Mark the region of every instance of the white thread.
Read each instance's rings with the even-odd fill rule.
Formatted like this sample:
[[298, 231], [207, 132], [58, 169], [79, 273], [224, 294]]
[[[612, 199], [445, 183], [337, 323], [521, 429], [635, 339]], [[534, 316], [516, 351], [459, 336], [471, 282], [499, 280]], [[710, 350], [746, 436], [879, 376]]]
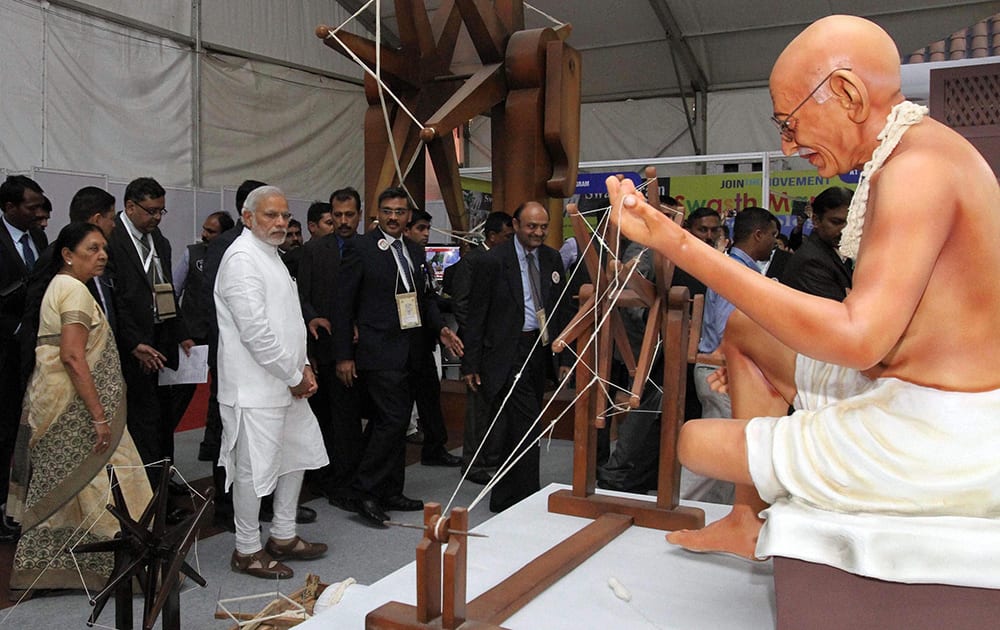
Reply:
[[356, 12], [349, 17], [339, 26], [331, 32], [335, 33], [338, 32], [346, 26], [350, 22], [355, 19], [371, 5], [374, 0], [368, 0], [364, 5], [359, 8]]
[[526, 2], [524, 2], [523, 5], [524, 7], [534, 11], [548, 19], [556, 25], [560, 27], [566, 24], [560, 21], [548, 14], [542, 11]]
[[363, 71], [377, 81], [382, 89], [397, 103], [405, 114], [418, 126], [423, 130], [423, 125], [410, 111], [392, 91], [388, 86], [384, 86], [381, 81], [371, 69], [358, 58], [344, 42], [332, 31], [326, 36], [332, 39], [338, 43]]
[[[88, 514], [84, 515], [80, 523], [67, 537], [61, 548], [69, 552], [85, 595], [89, 601], [93, 601], [93, 596], [87, 586], [75, 552], [76, 548], [92, 530], [107, 511], [105, 505], [112, 503], [112, 491], [115, 486], [109, 483], [106, 498], [103, 504], [95, 505]], [[19, 606], [32, 592], [36, 584], [57, 558], [54, 554], [44, 568], [25, 590], [17, 601], [7, 611], [0, 621], [2, 626]], [[147, 468], [161, 466], [167, 460], [160, 460], [149, 464], [141, 465], [110, 465], [115, 472], [114, 479], [119, 479], [118, 486], [121, 476], [118, 471], [125, 470], [143, 470]], [[200, 561], [197, 548], [197, 538], [193, 544], [193, 551], [195, 555], [197, 570], [200, 574]], [[114, 626], [108, 626], [95, 622], [94, 627], [116, 630]], [[185, 593], [200, 587], [194, 585], [181, 593]], [[169, 474], [175, 472], [180, 473], [175, 467], [171, 466]], [[84, 531], [84, 527], [88, 521], [91, 522]], [[205, 499], [201, 494], [195, 492], [200, 498]], [[194, 490], [188, 483], [188, 490]], [[82, 529], [83, 533], [79, 534]]]
[[[498, 468], [497, 472], [489, 482], [484, 487], [479, 494], [470, 505], [468, 509], [473, 509], [498, 482], [516, 465], [518, 461], [541, 441], [545, 434], [545, 430], [541, 431], [538, 437], [531, 442], [519, 452], [533, 429], [538, 425], [550, 405], [556, 400], [556, 396], [562, 389], [569, 380], [565, 379], [559, 385], [556, 391], [545, 406], [507, 458]], [[634, 265], [621, 288], [609, 301], [608, 307], [600, 321], [596, 322], [594, 331], [588, 339], [584, 348], [584, 353], [591, 344], [595, 343], [598, 332], [605, 326], [608, 318], [613, 312], [617, 302], [624, 290], [628, 279], [635, 270]], [[595, 375], [588, 385], [581, 388], [576, 398], [554, 419], [550, 422], [549, 426], [550, 430], [555, 424], [569, 409], [573, 407], [582, 395], [596, 382], [600, 382], [600, 379]], [[505, 398], [501, 405], [501, 410], [509, 398], [513, 390], [513, 386]], [[494, 424], [499, 416], [499, 412], [494, 419]], [[579, 356], [576, 363], [579, 363]], [[493, 423], [489, 428], [492, 429]], [[484, 437], [484, 443], [487, 437]], [[448, 502], [450, 507], [451, 501]], [[563, 294], [565, 296], [565, 288]]]
[[927, 107], [915, 104], [909, 101], [903, 101], [892, 108], [885, 126], [876, 138], [881, 141], [874, 151], [871, 159], [865, 164], [849, 208], [846, 225], [842, 233], [839, 249], [842, 256], [856, 259], [863, 232], [869, 192], [870, 176], [881, 167], [896, 147], [909, 127], [920, 122], [929, 111]]
[[[530, 433], [539, 423], [551, 404], [557, 399], [554, 394], [507, 458], [498, 468], [497, 472], [467, 508], [472, 510], [485, 496], [531, 448], [535, 447], [545, 436], [546, 429], [523, 450], [518, 453]], [[633, 265], [619, 289], [619, 279], [616, 274], [610, 281], [607, 289], [600, 289], [598, 285], [599, 277], [595, 282], [595, 295], [599, 296], [592, 308], [596, 310], [596, 304], [609, 296], [608, 306], [601, 320], [596, 323], [594, 331], [588, 339], [584, 347], [584, 351], [595, 343], [598, 332], [606, 323], [614, 309], [617, 302], [627, 285], [628, 280], [635, 271]], [[604, 221], [610, 220], [610, 212], [606, 212], [596, 228], [592, 228], [590, 238], [578, 257], [582, 259], [595, 242], [601, 247], [602, 259], [605, 252], [611, 254], [610, 249], [600, 234], [600, 229]], [[551, 431], [555, 424], [575, 403], [586, 390], [595, 383], [600, 383], [612, 389], [626, 390], [599, 377], [593, 368], [589, 369], [594, 376], [585, 387], [580, 387], [580, 392], [571, 404], [550, 423], [547, 430]], [[481, 442], [473, 456], [472, 461], [476, 461], [501, 415], [514, 389], [512, 386], [503, 399]], [[448, 512], [468, 474], [468, 469], [462, 475], [443, 511]], [[564, 298], [573, 278], [580, 268], [578, 264], [567, 280], [556, 304], [556, 309]], [[527, 363], [527, 359], [515, 373], [514, 381], [515, 385]], [[580, 356], [567, 346], [576, 358], [572, 370], [580, 363]], [[652, 180], [644, 180], [636, 190], [644, 190]], [[560, 392], [569, 379], [564, 379], [557, 388], [556, 395]], [[611, 205], [602, 209], [608, 211], [612, 210]], [[528, 355], [530, 357], [535, 348], [534, 345]], [[620, 238], [620, 230], [614, 233]], [[619, 260], [618, 256], [611, 256], [615, 260]], [[585, 222], [589, 229], [590, 224]], [[613, 291], [618, 288], [617, 294]]]

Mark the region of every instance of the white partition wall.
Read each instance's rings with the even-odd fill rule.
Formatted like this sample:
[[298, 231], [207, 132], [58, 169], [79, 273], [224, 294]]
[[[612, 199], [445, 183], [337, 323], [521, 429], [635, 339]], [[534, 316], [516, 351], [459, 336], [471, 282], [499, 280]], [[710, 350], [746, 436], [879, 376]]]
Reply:
[[149, 174], [165, 185], [192, 188], [234, 186], [248, 177], [270, 182], [301, 198], [326, 197], [332, 189], [347, 185], [362, 188], [363, 117], [366, 106], [360, 85], [360, 71], [313, 35], [317, 23], [339, 24], [348, 16], [335, 0], [273, 0], [239, 1], [159, 0], [145, 3], [128, 0], [0, 0], [0, 84], [5, 104], [0, 110], [0, 166], [18, 173], [37, 167], [54, 170], [109, 173], [123, 180]]

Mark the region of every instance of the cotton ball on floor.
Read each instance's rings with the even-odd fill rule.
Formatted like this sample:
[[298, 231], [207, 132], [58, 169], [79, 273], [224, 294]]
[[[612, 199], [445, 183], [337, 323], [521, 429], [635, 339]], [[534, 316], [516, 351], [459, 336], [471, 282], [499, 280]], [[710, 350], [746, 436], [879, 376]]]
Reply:
[[612, 590], [614, 592], [615, 596], [622, 600], [627, 602], [631, 600], [631, 595], [627, 588], [618, 580], [614, 577], [610, 577], [608, 581], [608, 585]]

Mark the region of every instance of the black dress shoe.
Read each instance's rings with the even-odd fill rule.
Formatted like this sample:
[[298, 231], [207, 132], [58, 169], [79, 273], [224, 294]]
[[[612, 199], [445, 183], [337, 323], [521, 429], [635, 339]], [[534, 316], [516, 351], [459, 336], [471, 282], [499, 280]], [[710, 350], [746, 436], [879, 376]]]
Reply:
[[386, 528], [385, 522], [390, 520], [388, 516], [383, 510], [378, 501], [374, 499], [363, 499], [355, 501], [357, 512], [364, 520], [377, 527], [382, 528]]
[[166, 523], [169, 525], [176, 525], [180, 523], [190, 516], [192, 513], [182, 508], [174, 508], [166, 513]]
[[299, 505], [296, 514], [296, 524], [305, 524], [315, 522], [317, 518], [317, 512], [311, 508], [303, 505]]
[[191, 493], [190, 489], [187, 486], [172, 480], [168, 481], [168, 493], [170, 496], [181, 497], [189, 497]]
[[423, 501], [409, 498], [401, 494], [386, 498], [381, 501], [382, 506], [387, 510], [408, 511], [417, 511], [422, 510], [424, 506]]
[[485, 470], [477, 470], [470, 473], [466, 476], [466, 480], [479, 485], [487, 485], [492, 479], [494, 475]]
[[351, 498], [347, 497], [333, 495], [328, 497], [329, 504], [340, 509], [350, 512], [357, 512], [358, 510], [357, 501]]
[[[314, 522], [317, 517], [316, 511], [308, 507], [300, 505], [296, 508], [296, 524], [305, 524]], [[259, 514], [259, 522], [271, 522], [273, 519], [272, 505], [265, 505], [262, 503]]]
[[457, 467], [462, 465], [463, 461], [461, 457], [453, 455], [443, 449], [434, 455], [422, 456], [421, 461], [421, 465], [430, 466]]
[[21, 529], [19, 525], [6, 517], [5, 512], [5, 506], [0, 506], [0, 544], [16, 543], [19, 539], [21, 534]]

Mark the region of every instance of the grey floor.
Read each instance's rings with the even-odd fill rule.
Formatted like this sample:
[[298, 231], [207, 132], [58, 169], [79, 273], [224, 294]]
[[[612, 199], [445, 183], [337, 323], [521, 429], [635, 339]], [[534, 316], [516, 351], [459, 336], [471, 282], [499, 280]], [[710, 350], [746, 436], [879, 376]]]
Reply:
[[[301, 587], [307, 573], [316, 573], [323, 582], [332, 583], [351, 577], [361, 584], [369, 584], [412, 561], [421, 533], [416, 530], [400, 528], [374, 529], [366, 525], [356, 516], [330, 506], [323, 498], [307, 503], [318, 512], [317, 522], [299, 527], [299, 532], [305, 539], [326, 542], [331, 550], [324, 558], [307, 562], [289, 562], [297, 576], [280, 584], [282, 591], [288, 593]], [[205, 589], [192, 584], [181, 595], [182, 629], [223, 629], [233, 624], [214, 618], [217, 600], [271, 591], [276, 584], [232, 572], [229, 567], [229, 558], [233, 548], [232, 534], [223, 533], [198, 542], [187, 559], [209, 583]], [[85, 628], [91, 610], [86, 594], [76, 591], [35, 598], [0, 612], [0, 629], [54, 629]], [[416, 463], [407, 469], [406, 495], [446, 504], [460, 479], [458, 469], [424, 467]], [[542, 486], [552, 482], [570, 482], [572, 445], [565, 441], [553, 441], [548, 448], [543, 442], [541, 462]], [[201, 429], [176, 434], [177, 469], [188, 480], [209, 476], [208, 464], [196, 460]], [[483, 487], [466, 482], [455, 499], [455, 505], [469, 505]], [[487, 499], [469, 513], [472, 526], [490, 517]], [[112, 628], [114, 623], [114, 604], [108, 604], [95, 628]], [[421, 513], [392, 512], [391, 516], [398, 521], [420, 523]], [[257, 612], [267, 603], [267, 599], [242, 605], [245, 612]], [[141, 599], [137, 598], [135, 604], [136, 627], [141, 627]]]
[[[327, 543], [331, 549], [324, 558], [308, 562], [289, 562], [297, 576], [280, 583], [281, 592], [289, 593], [301, 587], [307, 573], [315, 573], [327, 584], [351, 578], [362, 584], [370, 584], [412, 561], [421, 533], [417, 530], [401, 528], [374, 529], [366, 525], [356, 516], [333, 507], [321, 498], [307, 503], [319, 513], [316, 523], [300, 526], [299, 532], [304, 538]], [[231, 627], [231, 622], [214, 619], [217, 601], [250, 594], [264, 594], [280, 585], [232, 572], [229, 567], [229, 558], [233, 548], [233, 535], [225, 532], [198, 542], [187, 559], [207, 581], [207, 587], [201, 588], [190, 582], [181, 595], [181, 622], [184, 629], [221, 629]], [[25, 601], [14, 607], [0, 611], [0, 628], [59, 630], [85, 627], [91, 609], [86, 595], [79, 591], [50, 594]], [[406, 495], [446, 505], [461, 478], [458, 469], [432, 468], [414, 464], [406, 470]], [[572, 467], [572, 442], [560, 440], [542, 443], [540, 476], [542, 488], [551, 482], [570, 483]], [[197, 461], [196, 456], [202, 433], [201, 429], [179, 433], [176, 437], [177, 470], [188, 480], [209, 476], [208, 464]], [[681, 483], [682, 497], [718, 502], [726, 502], [711, 485], [685, 472]], [[469, 506], [483, 487], [466, 482], [459, 490], [454, 505]], [[486, 499], [470, 512], [470, 522], [473, 527], [490, 518]], [[258, 612], [270, 598], [229, 605], [230, 610]], [[109, 603], [95, 628], [114, 628], [114, 607]], [[394, 512], [389, 515], [401, 522], [420, 523], [420, 512]], [[136, 627], [141, 627], [142, 600], [136, 597], [134, 616]]]

